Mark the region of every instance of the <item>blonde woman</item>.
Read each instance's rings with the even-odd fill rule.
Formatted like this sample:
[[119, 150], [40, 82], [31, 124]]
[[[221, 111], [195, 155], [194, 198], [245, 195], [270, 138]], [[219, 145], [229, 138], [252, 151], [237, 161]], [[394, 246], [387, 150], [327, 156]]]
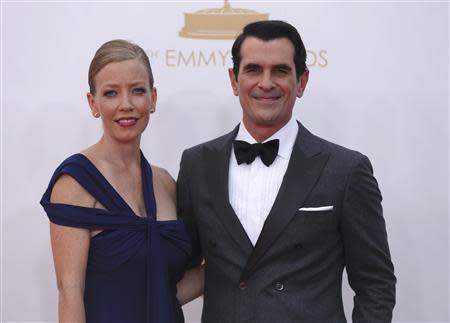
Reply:
[[124, 40], [114, 40], [104, 44], [97, 50], [89, 69], [89, 91], [87, 98], [93, 117], [100, 119], [103, 125], [103, 134], [98, 142], [77, 154], [70, 156], [57, 168], [41, 201], [50, 221], [51, 240], [59, 293], [59, 322], [184, 322], [180, 305], [202, 294], [203, 270], [196, 270], [184, 274], [190, 259], [191, 247], [182, 221], [176, 218], [175, 183], [166, 170], [149, 164], [140, 149], [140, 139], [149, 122], [150, 116], [156, 109], [157, 94], [148, 57], [139, 46]]

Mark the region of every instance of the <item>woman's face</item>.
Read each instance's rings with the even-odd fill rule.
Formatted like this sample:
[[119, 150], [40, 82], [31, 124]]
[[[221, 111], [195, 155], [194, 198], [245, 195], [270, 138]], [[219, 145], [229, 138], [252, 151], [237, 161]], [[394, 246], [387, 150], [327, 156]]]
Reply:
[[96, 92], [95, 94], [88, 93], [88, 101], [94, 116], [101, 117], [104, 129], [104, 136], [117, 142], [123, 143], [132, 142], [137, 140], [139, 142], [140, 136], [148, 124], [150, 112], [154, 112], [157, 97], [156, 88], [150, 89], [149, 77], [145, 67], [142, 62], [137, 59], [132, 59], [119, 62], [113, 62], [108, 64], [100, 70], [94, 79]]

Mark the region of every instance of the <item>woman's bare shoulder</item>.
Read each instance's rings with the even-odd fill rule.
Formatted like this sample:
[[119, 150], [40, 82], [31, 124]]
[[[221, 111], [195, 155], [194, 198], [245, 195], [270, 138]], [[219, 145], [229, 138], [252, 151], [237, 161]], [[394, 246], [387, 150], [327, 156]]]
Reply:
[[169, 193], [172, 198], [175, 198], [176, 190], [176, 182], [167, 170], [161, 167], [155, 166], [156, 165], [151, 165], [156, 184], [161, 185], [164, 190]]
[[88, 207], [93, 207], [96, 201], [94, 197], [84, 188], [70, 175], [62, 174], [58, 179], [53, 187], [50, 199], [50, 202], [55, 203], [59, 203], [79, 206]]

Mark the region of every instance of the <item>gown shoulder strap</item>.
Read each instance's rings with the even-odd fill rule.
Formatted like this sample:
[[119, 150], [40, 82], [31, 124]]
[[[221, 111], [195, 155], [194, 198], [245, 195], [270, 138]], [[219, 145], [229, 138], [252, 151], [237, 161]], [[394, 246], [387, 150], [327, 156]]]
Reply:
[[[126, 227], [137, 228], [141, 227], [141, 222], [145, 223], [146, 220], [133, 216], [130, 212], [126, 204], [123, 200], [90, 161], [83, 154], [75, 154], [66, 159], [55, 171], [45, 192], [40, 202], [52, 222], [63, 225], [75, 227], [87, 228], [91, 229], [96, 228], [115, 228]], [[96, 199], [106, 208], [106, 210], [58, 203], [51, 203], [50, 198], [52, 190], [59, 177], [64, 174], [66, 174], [72, 177]]]
[[147, 217], [150, 219], [156, 220], [156, 214], [157, 210], [153, 184], [153, 174], [151, 166], [141, 151], [141, 167], [143, 187], [144, 200], [147, 213]]

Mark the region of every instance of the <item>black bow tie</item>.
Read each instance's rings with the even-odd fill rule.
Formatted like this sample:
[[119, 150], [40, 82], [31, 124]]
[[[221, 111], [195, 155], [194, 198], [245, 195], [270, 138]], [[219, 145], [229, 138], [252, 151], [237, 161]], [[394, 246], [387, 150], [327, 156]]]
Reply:
[[275, 159], [278, 153], [279, 144], [279, 140], [275, 139], [264, 143], [259, 143], [251, 144], [247, 142], [238, 140], [234, 140], [234, 151], [238, 165], [244, 163], [251, 164], [254, 160], [259, 155], [263, 163], [267, 166], [271, 165]]

